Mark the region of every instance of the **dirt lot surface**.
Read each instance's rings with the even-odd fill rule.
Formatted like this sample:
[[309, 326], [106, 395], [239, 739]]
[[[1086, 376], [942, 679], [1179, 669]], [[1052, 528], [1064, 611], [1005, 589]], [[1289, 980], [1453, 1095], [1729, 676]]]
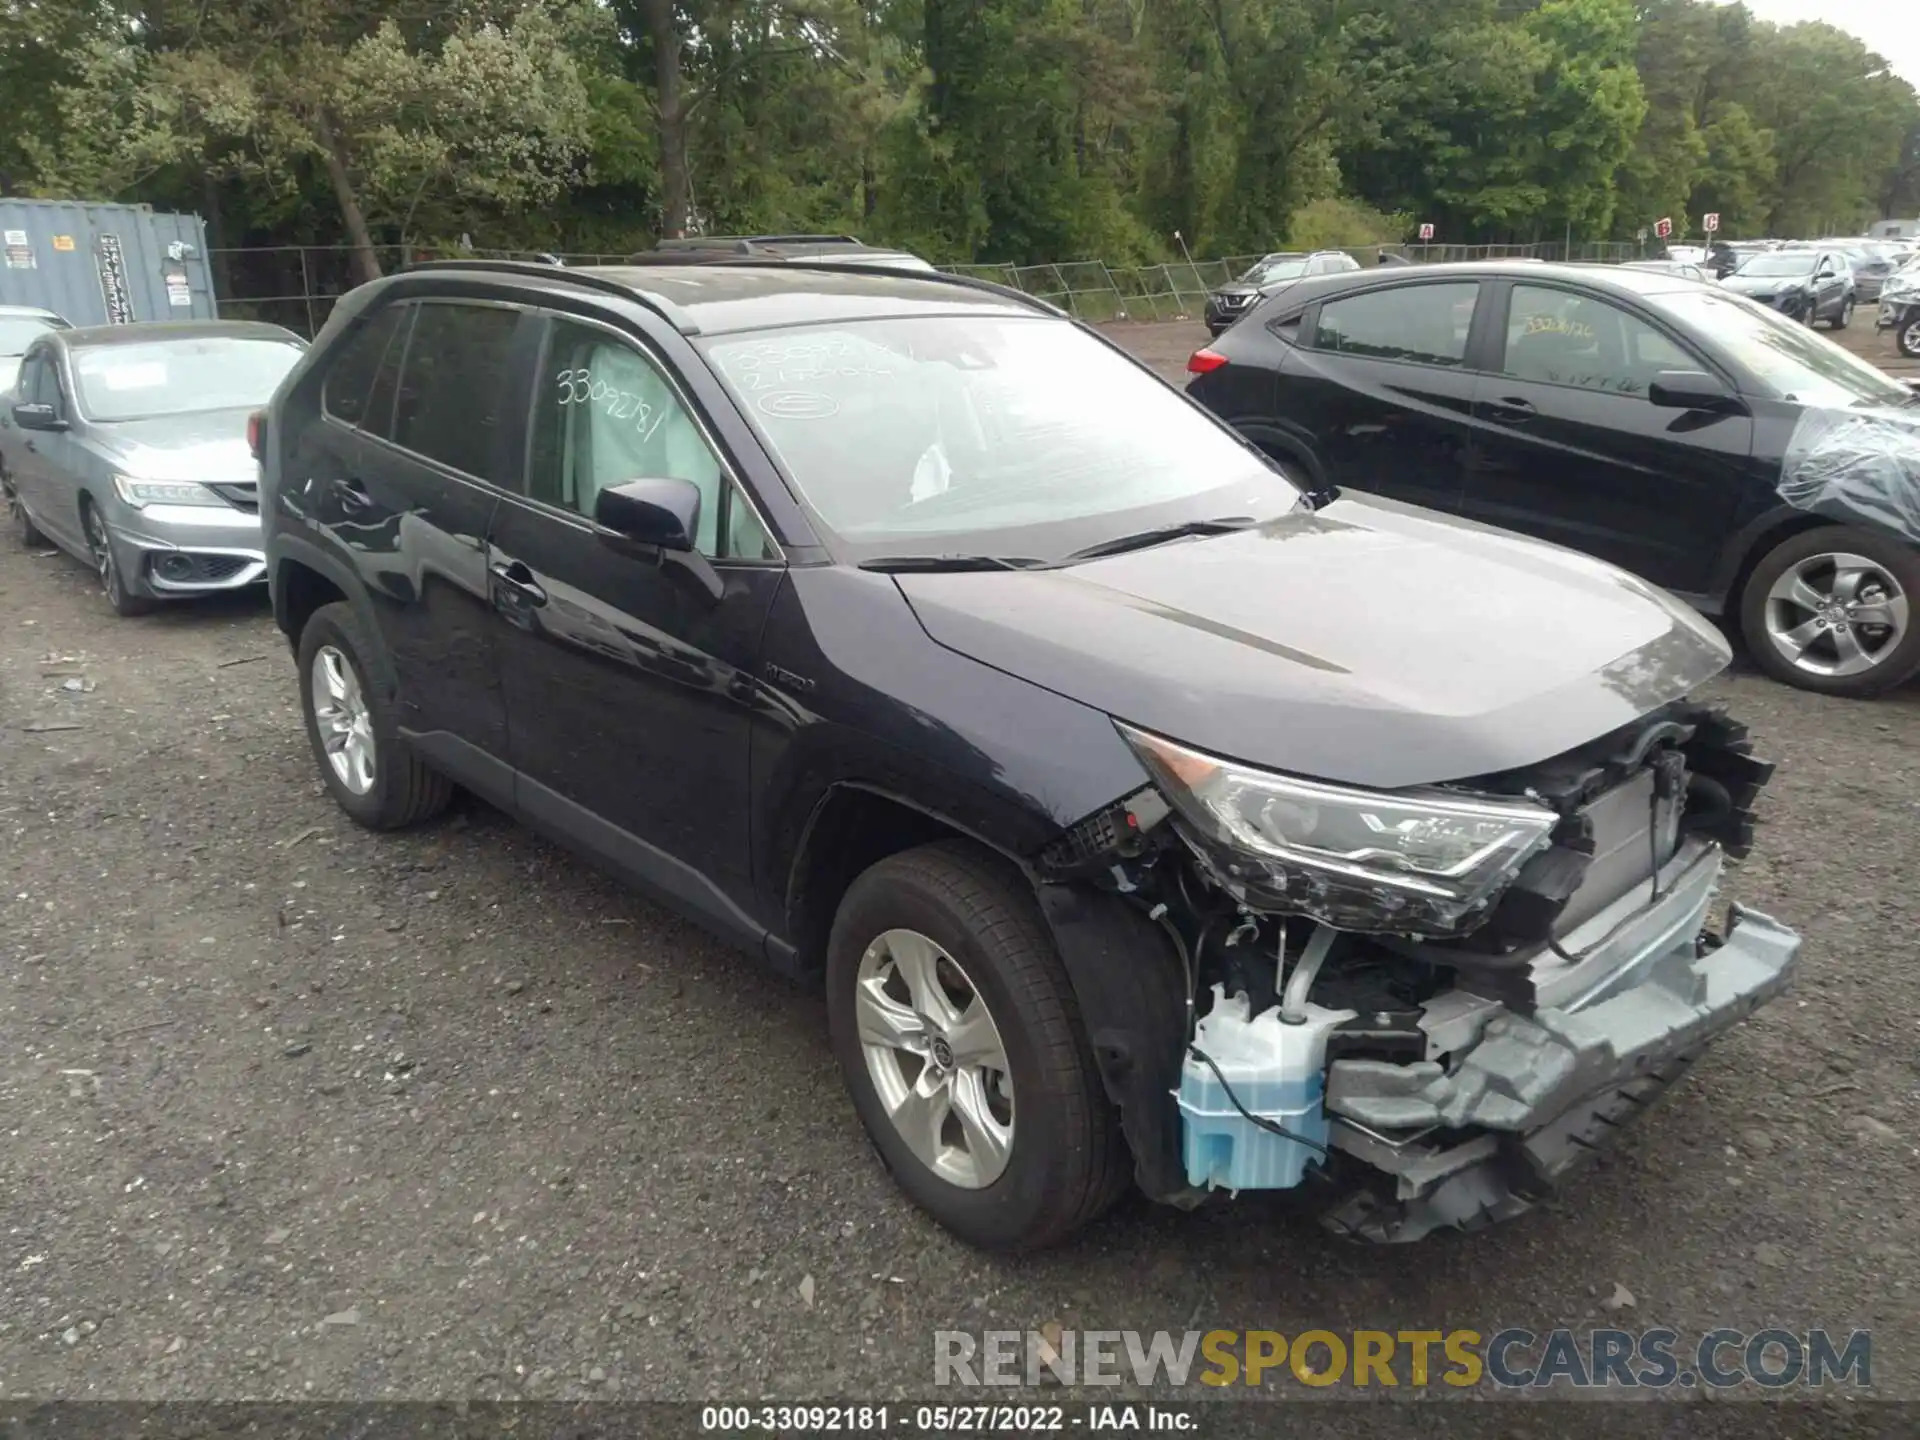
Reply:
[[[378, 838], [355, 829], [321, 791], [296, 713], [293, 667], [260, 599], [115, 619], [80, 565], [0, 541], [0, 1398], [927, 1397], [936, 1328], [1332, 1329], [1551, 1326], [1872, 1328], [1875, 1389], [1920, 1398], [1920, 692], [1862, 705], [1814, 699], [1739, 670], [1714, 686], [1782, 766], [1736, 895], [1804, 929], [1798, 987], [1734, 1035], [1571, 1196], [1498, 1230], [1387, 1251], [1334, 1244], [1282, 1199], [1252, 1197], [1187, 1216], [1131, 1203], [1065, 1251], [1012, 1263], [965, 1250], [901, 1200], [860, 1133], [829, 1056], [821, 1003], [477, 804], [416, 833]], [[1193, 326], [1128, 331], [1129, 343], [1175, 367], [1196, 342]]]

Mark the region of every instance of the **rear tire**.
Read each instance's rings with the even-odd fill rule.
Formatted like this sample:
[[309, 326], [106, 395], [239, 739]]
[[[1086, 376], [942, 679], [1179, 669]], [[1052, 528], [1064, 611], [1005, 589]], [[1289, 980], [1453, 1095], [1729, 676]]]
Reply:
[[[389, 830], [421, 823], [444, 810], [452, 795], [451, 783], [420, 760], [399, 736], [390, 699], [372, 682], [367, 657], [379, 653], [350, 604], [338, 602], [317, 608], [300, 633], [298, 650], [301, 704], [309, 740], [320, 774], [337, 803], [354, 821], [372, 830]], [[335, 767], [341, 736], [350, 726], [325, 717], [344, 717], [350, 714], [359, 718], [355, 739], [368, 763], [361, 767]], [[316, 666], [323, 674], [331, 667], [344, 684], [345, 695], [328, 693], [326, 686], [316, 687]]]
[[[1131, 1177], [1131, 1156], [1099, 1076], [1069, 980], [1027, 882], [1011, 866], [968, 842], [942, 842], [883, 859], [855, 880], [840, 905], [827, 950], [828, 1017], [833, 1047], [860, 1118], [884, 1163], [910, 1199], [960, 1238], [987, 1250], [1024, 1252], [1057, 1243], [1098, 1216], [1123, 1192]], [[979, 1031], [976, 1004], [990, 1017], [1002, 1082], [975, 1091], [1005, 1102], [1004, 1155], [985, 1184], [979, 1171], [966, 1172], [980, 1125], [966, 1126], [959, 1077], [967, 1052], [956, 1037]], [[933, 1145], [909, 1141], [912, 1099], [952, 1074], [954, 1104], [936, 1115]], [[898, 936], [930, 944], [929, 972], [942, 975], [940, 997], [921, 1005]], [[875, 1001], [910, 1029], [921, 1018], [920, 1045], [876, 1043]], [[958, 1024], [923, 1018], [935, 1010], [962, 1017]], [[956, 1038], [941, 1065], [940, 1036]], [[894, 1089], [894, 1108], [881, 1096], [880, 1082]], [[961, 1169], [960, 1183], [935, 1169]]]
[[[1818, 693], [1857, 698], [1879, 694], [1910, 679], [1920, 668], [1920, 552], [1893, 537], [1857, 527], [1833, 525], [1793, 535], [1766, 554], [1754, 568], [1740, 599], [1740, 630], [1759, 668], [1786, 684]], [[1848, 615], [1885, 616], [1891, 623], [1882, 625]], [[1865, 665], [1848, 656], [1872, 657]]]
[[1854, 316], [1856, 305], [1855, 299], [1850, 296], [1846, 300], [1839, 314], [1833, 321], [1831, 327], [1835, 331], [1841, 331], [1847, 329], [1850, 325]]
[[48, 542], [43, 534], [35, 526], [11, 480], [0, 476], [0, 492], [3, 492], [12, 525], [19, 543], [24, 548], [44, 547]]

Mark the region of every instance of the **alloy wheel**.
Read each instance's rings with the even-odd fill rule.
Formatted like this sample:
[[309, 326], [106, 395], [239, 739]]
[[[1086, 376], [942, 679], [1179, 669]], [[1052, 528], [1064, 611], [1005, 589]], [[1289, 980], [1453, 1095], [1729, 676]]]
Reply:
[[371, 716], [356, 672], [342, 651], [330, 644], [316, 651], [311, 668], [313, 717], [329, 764], [340, 783], [355, 796], [368, 794], [375, 782], [375, 743]]
[[1920, 317], [1910, 321], [1896, 332], [1896, 344], [1901, 353], [1911, 358], [1920, 358]]
[[84, 529], [89, 548], [102, 589], [109, 599], [117, 602], [121, 586], [116, 560], [98, 511], [90, 504], [84, 507]]
[[1006, 1169], [1014, 1138], [1014, 1094], [1005, 1046], [983, 995], [950, 954], [927, 936], [905, 928], [882, 932], [864, 951], [855, 980], [855, 1016], [867, 1069], [886, 1115], [913, 1154], [938, 1177], [962, 1189], [982, 1189], [994, 1183]]
[[1839, 678], [1863, 674], [1896, 653], [1909, 625], [1909, 598], [1897, 580], [1875, 561], [1852, 553], [1828, 553], [1812, 555], [1794, 564], [1770, 587], [1765, 610], [1765, 626], [1769, 640], [1789, 664], [1811, 675]]

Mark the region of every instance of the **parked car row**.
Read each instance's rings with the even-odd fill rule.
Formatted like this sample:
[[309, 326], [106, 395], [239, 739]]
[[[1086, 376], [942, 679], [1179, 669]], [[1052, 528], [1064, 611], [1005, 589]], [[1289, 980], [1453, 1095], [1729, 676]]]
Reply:
[[[1591, 310], [1588, 272], [1525, 266], [1319, 274], [1249, 307], [1191, 398], [1047, 304], [992, 284], [839, 259], [733, 254], [601, 269], [465, 261], [416, 268], [349, 293], [252, 423], [264, 563], [318, 774], [345, 814], [378, 831], [427, 820], [462, 786], [604, 865], [782, 970], [818, 981], [852, 1107], [906, 1194], [971, 1243], [1016, 1250], [1061, 1240], [1132, 1188], [1182, 1208], [1247, 1189], [1300, 1189], [1338, 1234], [1394, 1243], [1516, 1216], [1567, 1183], [1706, 1048], [1789, 982], [1799, 937], [1738, 904], [1710, 920], [1726, 857], [1745, 854], [1768, 766], [1730, 716], [1691, 697], [1730, 657], [1700, 613], [1615, 566], [1468, 519], [1445, 469], [1485, 426], [1543, 422], [1569, 457], [1600, 443], [1555, 407], [1556, 388], [1649, 406], [1630, 385], [1658, 380], [1669, 425], [1719, 432], [1730, 470], [1756, 417], [1745, 392]], [[1518, 512], [1536, 479], [1517, 432], [1494, 507]], [[1297, 379], [1328, 413], [1277, 423]], [[1645, 273], [1600, 292], [1630, 298], [1687, 283]], [[1251, 406], [1223, 420], [1200, 403], [1231, 382]], [[1832, 575], [1836, 607], [1875, 595], [1846, 567]], [[1363, 493], [1375, 466], [1428, 506]], [[71, 401], [113, 441], [114, 429], [82, 380]], [[1599, 490], [1614, 482], [1598, 460], [1574, 477]], [[1482, 425], [1476, 377], [1499, 373]], [[1650, 429], [1637, 466], [1665, 462]]]

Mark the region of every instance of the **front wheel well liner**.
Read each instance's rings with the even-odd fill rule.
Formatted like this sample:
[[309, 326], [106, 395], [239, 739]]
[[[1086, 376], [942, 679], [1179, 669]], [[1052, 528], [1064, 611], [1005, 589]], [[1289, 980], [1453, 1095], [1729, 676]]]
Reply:
[[786, 903], [789, 930], [801, 972], [816, 975], [823, 972], [828, 940], [842, 898], [853, 881], [870, 867], [889, 856], [942, 840], [978, 838], [930, 813], [884, 793], [855, 784], [845, 783], [834, 786], [817, 804], [802, 835], [789, 872]]

